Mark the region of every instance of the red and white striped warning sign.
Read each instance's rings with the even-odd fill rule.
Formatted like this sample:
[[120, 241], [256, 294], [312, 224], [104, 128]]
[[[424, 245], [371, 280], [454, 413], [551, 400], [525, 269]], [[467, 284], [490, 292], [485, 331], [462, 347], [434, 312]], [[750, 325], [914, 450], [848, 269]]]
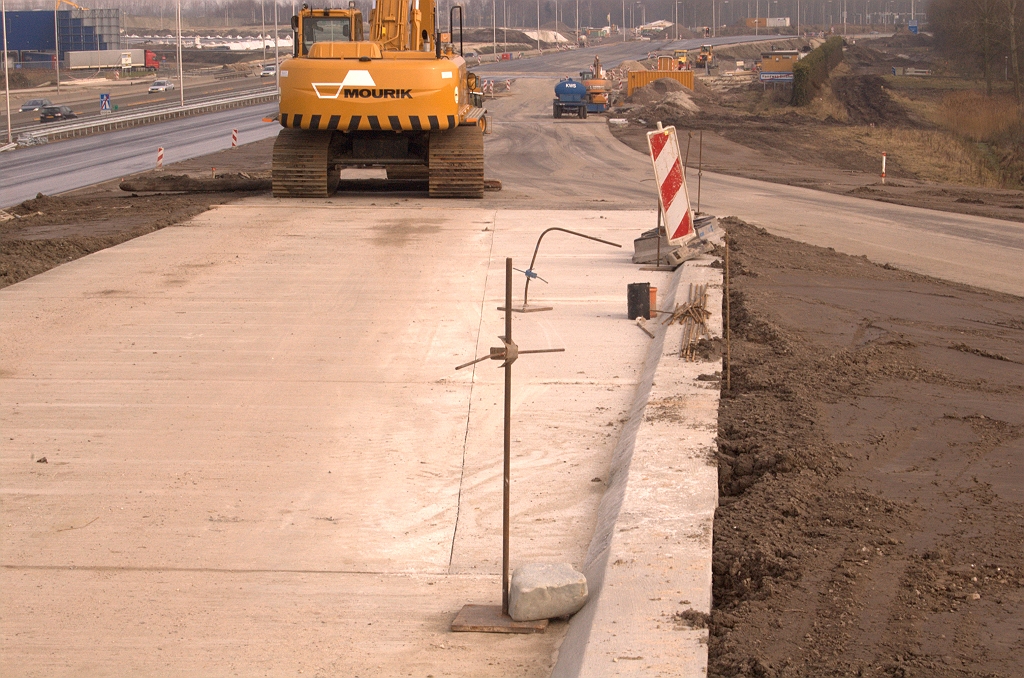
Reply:
[[661, 128], [659, 123], [659, 129], [647, 133], [656, 180], [659, 188], [659, 203], [670, 244], [679, 245], [695, 236], [693, 218], [681, 160], [675, 126]]
[[164, 147], [159, 147], [157, 151], [157, 155], [156, 166], [158, 168], [162, 168], [164, 156]]
[[233, 148], [237, 147], [238, 143], [238, 130], [233, 128], [231, 138], [231, 147]]

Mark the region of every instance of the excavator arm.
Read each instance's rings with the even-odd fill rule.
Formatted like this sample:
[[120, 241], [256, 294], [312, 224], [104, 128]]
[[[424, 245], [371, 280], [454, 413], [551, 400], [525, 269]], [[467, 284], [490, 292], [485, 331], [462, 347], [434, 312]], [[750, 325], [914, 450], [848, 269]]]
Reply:
[[435, 0], [378, 0], [371, 13], [370, 24], [370, 40], [379, 43], [383, 51], [423, 51], [425, 46], [432, 47], [435, 39]]

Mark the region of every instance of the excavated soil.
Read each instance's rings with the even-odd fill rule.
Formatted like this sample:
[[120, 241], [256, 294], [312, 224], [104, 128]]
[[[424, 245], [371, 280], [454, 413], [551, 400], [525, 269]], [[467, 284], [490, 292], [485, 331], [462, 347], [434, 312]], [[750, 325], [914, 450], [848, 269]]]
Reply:
[[183, 222], [207, 210], [214, 204], [223, 204], [234, 197], [230, 194], [166, 195], [139, 196], [117, 192], [104, 192], [91, 195], [37, 196], [5, 211], [15, 217], [0, 224], [0, 289], [70, 261], [170, 225]]
[[[0, 222], [0, 289], [75, 259], [165, 227], [184, 222], [218, 204], [222, 204], [254, 194], [236, 191], [249, 188], [270, 189], [264, 183], [257, 187], [243, 185], [249, 180], [269, 177], [273, 139], [267, 139], [167, 166], [166, 173], [148, 172], [129, 177], [129, 181], [153, 181], [158, 177], [168, 180], [161, 187], [162, 193], [141, 193], [142, 190], [158, 188], [159, 184], [136, 186], [137, 194], [118, 189], [118, 179], [56, 196], [41, 195], [0, 212], [0, 219], [5, 219], [4, 214], [14, 217]], [[218, 177], [222, 178], [226, 192], [209, 192], [210, 186], [204, 187], [204, 193], [168, 193], [184, 188], [175, 172], [203, 181], [210, 176], [212, 166], [218, 168]], [[216, 184], [221, 179], [206, 182]]]
[[1024, 646], [1024, 470], [1024, 299], [932, 279], [778, 237], [734, 219], [724, 221], [730, 245], [731, 388], [723, 388], [719, 420], [720, 503], [714, 527], [713, 608], [710, 623], [710, 676], [967, 676], [1020, 677], [1020, 648]]
[[861, 124], [899, 126], [910, 124], [910, 120], [904, 108], [895, 102], [888, 93], [883, 78], [877, 75], [852, 75], [833, 78], [831, 82], [832, 91], [846, 109], [849, 124]]

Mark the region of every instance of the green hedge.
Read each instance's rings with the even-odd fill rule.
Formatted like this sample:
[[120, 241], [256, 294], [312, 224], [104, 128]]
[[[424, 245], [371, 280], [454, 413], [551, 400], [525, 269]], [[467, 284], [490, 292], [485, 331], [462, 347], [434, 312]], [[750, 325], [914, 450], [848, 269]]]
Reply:
[[807, 56], [797, 62], [794, 66], [794, 83], [791, 104], [795, 106], [804, 106], [811, 102], [817, 90], [828, 78], [829, 74], [843, 59], [843, 38], [838, 35], [827, 40], [824, 44], [810, 52]]

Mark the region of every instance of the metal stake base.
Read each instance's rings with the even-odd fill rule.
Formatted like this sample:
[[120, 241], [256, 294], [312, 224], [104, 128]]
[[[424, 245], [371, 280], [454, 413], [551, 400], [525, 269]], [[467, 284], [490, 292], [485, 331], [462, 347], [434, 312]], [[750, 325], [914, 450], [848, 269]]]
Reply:
[[467, 604], [460, 611], [451, 625], [451, 631], [457, 632], [508, 633], [522, 634], [543, 633], [548, 625], [549, 621], [545, 620], [518, 622], [502, 612], [502, 607], [498, 605]]
[[[509, 310], [514, 313], [525, 313], [545, 311], [553, 310], [553, 307], [536, 306], [524, 305], [520, 306], [512, 306]], [[507, 309], [503, 306], [500, 306], [496, 309], [503, 312]]]

